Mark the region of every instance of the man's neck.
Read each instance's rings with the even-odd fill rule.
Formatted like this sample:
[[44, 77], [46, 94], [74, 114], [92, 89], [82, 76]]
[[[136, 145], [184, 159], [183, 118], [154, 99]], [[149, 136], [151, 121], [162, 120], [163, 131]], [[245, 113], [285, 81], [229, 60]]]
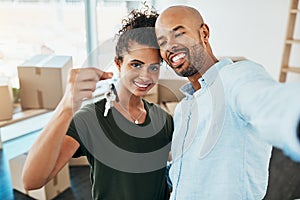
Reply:
[[203, 76], [199, 73], [195, 74], [191, 76], [188, 77], [188, 78], [194, 89], [196, 91], [200, 89], [201, 89], [201, 84], [199, 83], [199, 79]]
[[188, 78], [192, 85], [195, 91], [199, 90], [200, 88], [201, 90], [201, 83], [200, 85], [199, 80], [206, 72], [207, 71], [216, 63], [218, 62], [218, 60], [215, 56], [211, 56], [213, 57], [209, 57], [212, 59], [207, 59], [207, 64], [206, 62], [204, 66], [207, 66], [202, 68], [201, 69], [198, 73], [197, 73], [193, 75], [188, 77]]

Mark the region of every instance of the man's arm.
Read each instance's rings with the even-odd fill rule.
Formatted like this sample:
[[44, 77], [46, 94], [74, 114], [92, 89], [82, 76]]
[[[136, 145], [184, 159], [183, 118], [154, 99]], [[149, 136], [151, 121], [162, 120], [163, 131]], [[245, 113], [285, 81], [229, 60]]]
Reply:
[[233, 64], [226, 80], [231, 80], [227, 85], [228, 86], [230, 102], [233, 108], [244, 121], [253, 127], [253, 133], [259, 138], [274, 146], [283, 150], [283, 152], [294, 160], [300, 162], [299, 124], [300, 114], [300, 83], [287, 83], [283, 84], [276, 81], [270, 77], [263, 67], [257, 64], [247, 61], [236, 65]]

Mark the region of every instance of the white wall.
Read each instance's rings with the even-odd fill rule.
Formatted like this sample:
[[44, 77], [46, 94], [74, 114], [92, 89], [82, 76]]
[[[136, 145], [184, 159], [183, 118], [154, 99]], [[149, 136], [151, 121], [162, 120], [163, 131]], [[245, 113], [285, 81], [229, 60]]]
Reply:
[[[201, 13], [206, 23], [209, 25], [211, 33], [210, 40], [214, 53], [218, 56], [243, 56], [262, 64], [273, 77], [278, 80], [283, 50], [286, 31], [289, 5], [290, 1], [286, 0], [213, 0], [199, 1], [167, 0], [165, 1], [156, 2], [155, 6], [160, 11], [168, 6], [176, 4], [183, 4], [192, 6], [198, 9]], [[300, 45], [295, 46], [292, 52], [291, 60], [291, 64], [300, 67]], [[300, 16], [298, 16], [295, 35], [300, 40]], [[300, 80], [300, 74], [293, 74], [293, 76], [288, 75], [288, 81]]]
[[[211, 35], [210, 40], [216, 56], [243, 56], [247, 58], [263, 64], [273, 77], [278, 80], [282, 54], [285, 37], [289, 5], [290, 0], [173, 0], [156, 1], [154, 4], [157, 9], [161, 10], [170, 5], [179, 3], [193, 6], [197, 8], [202, 14], [211, 31]], [[7, 76], [14, 77], [15, 86], [18, 83], [16, 66], [34, 54], [40, 53], [45, 50], [44, 46], [48, 47], [58, 54], [73, 55], [75, 65], [81, 65], [86, 56], [85, 43], [84, 4], [65, 5], [63, 4], [58, 7], [53, 4], [10, 4], [0, 3], [0, 74]], [[118, 4], [109, 6], [105, 6], [100, 3], [97, 11], [98, 17], [98, 33], [99, 45], [108, 38], [112, 38], [119, 28], [121, 19], [127, 14], [126, 8], [126, 4]], [[295, 46], [292, 53], [292, 60], [291, 64], [300, 67], [300, 45]], [[169, 77], [169, 73], [174, 77], [179, 77], [172, 74], [172, 70], [166, 67], [162, 67], [162, 77]], [[297, 38], [300, 39], [300, 13], [297, 19], [296, 34]], [[289, 76], [287, 80], [300, 80], [300, 74]]]

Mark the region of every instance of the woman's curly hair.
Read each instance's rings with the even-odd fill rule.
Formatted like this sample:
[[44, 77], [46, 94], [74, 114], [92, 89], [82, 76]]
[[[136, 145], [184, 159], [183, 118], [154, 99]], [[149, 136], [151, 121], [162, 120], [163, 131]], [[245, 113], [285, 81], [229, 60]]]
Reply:
[[117, 35], [118, 39], [116, 47], [116, 56], [118, 60], [123, 61], [123, 56], [129, 52], [131, 43], [136, 41], [138, 44], [145, 45], [156, 49], [160, 49], [159, 48], [156, 37], [154, 28], [156, 20], [159, 15], [154, 8], [150, 7], [144, 3], [144, 7], [139, 10], [137, 9], [132, 10], [122, 21], [122, 26]]

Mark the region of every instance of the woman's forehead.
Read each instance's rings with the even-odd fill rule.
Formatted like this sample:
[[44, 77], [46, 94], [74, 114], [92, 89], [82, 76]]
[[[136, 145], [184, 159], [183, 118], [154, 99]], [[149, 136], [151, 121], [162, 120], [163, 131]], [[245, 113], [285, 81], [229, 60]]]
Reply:
[[151, 62], [158, 62], [156, 61], [160, 59], [159, 49], [158, 49], [155, 47], [151, 47], [146, 45], [142, 45], [137, 43], [135, 43], [131, 45], [130, 44], [129, 51], [124, 54], [124, 58], [142, 60], [140, 61]]

